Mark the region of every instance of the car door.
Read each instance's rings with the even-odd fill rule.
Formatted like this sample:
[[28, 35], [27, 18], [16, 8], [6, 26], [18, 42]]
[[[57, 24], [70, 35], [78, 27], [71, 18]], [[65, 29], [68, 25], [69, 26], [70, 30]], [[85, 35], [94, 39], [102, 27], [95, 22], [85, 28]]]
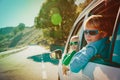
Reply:
[[[111, 24], [113, 27], [112, 36], [110, 38], [111, 42], [110, 49], [109, 57], [110, 55], [109, 61], [104, 61], [101, 59], [100, 58], [96, 60], [90, 61], [87, 65], [82, 71], [82, 75], [84, 75], [88, 77], [89, 78], [86, 80], [90, 80], [88, 79], [92, 80], [119, 80], [120, 78], [119, 73], [120, 75], [120, 46], [119, 48], [120, 42], [120, 6], [116, 4], [120, 3], [118, 2], [119, 3], [115, 2], [114, 5], [109, 8], [110, 7], [106, 8], [109, 10], [106, 10], [104, 13], [104, 11], [98, 14], [100, 14], [104, 15], [108, 14], [106, 15], [109, 15], [110, 19], [108, 20], [110, 20], [112, 24]], [[93, 11], [91, 11], [92, 13], [97, 14], [99, 13], [96, 12], [96, 13]]]
[[[107, 56], [110, 56], [109, 61], [106, 62], [99, 58], [100, 59], [90, 61], [83, 70], [82, 70], [78, 73], [73, 73], [69, 71], [65, 77], [62, 73], [62, 65], [60, 61], [59, 67], [59, 71], [60, 80], [116, 80], [120, 79], [119, 75], [120, 73], [120, 62], [118, 61], [120, 58], [120, 51], [117, 44], [118, 44], [120, 39], [119, 32], [117, 30], [119, 26], [115, 25], [116, 24], [119, 22], [120, 22], [118, 17], [117, 19], [117, 15], [119, 18], [119, 13], [120, 13], [119, 9], [120, 1], [118, 0], [105, 0], [107, 1], [97, 0], [99, 1], [94, 1], [80, 14], [74, 24], [70, 34], [68, 38], [64, 52], [63, 57], [64, 55], [64, 54], [68, 52], [69, 50], [69, 42], [70, 38], [74, 35], [79, 35], [80, 42], [79, 43], [79, 49], [80, 49], [86, 45], [86, 42], [84, 38], [83, 29], [84, 20], [88, 17], [92, 15], [94, 15], [99, 14], [107, 17], [110, 24], [108, 24], [111, 29], [111, 32], [112, 36], [110, 37], [111, 43], [111, 48], [110, 55]], [[115, 74], [115, 75], [112, 74], [116, 73]], [[115, 33], [117, 34], [114, 34]], [[118, 37], [115, 37], [116, 36]]]

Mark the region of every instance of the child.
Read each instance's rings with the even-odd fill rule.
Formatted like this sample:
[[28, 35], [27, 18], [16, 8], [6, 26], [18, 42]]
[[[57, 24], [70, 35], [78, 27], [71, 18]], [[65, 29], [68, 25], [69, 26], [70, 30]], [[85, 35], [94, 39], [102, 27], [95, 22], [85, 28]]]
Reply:
[[109, 30], [111, 28], [107, 28], [109, 27], [106, 18], [101, 15], [93, 15], [91, 16], [86, 20], [84, 28], [84, 36], [87, 43], [87, 45], [74, 55], [70, 63], [69, 67], [71, 72], [77, 73], [83, 68], [84, 68], [91, 58], [97, 54], [98, 54], [104, 58], [108, 58], [107, 54], [105, 53], [108, 53], [109, 49], [109, 35], [110, 37]]
[[72, 36], [69, 44], [70, 45], [70, 49], [69, 53], [65, 54], [64, 58], [63, 58], [62, 62], [63, 68], [62, 66], [63, 72], [63, 74], [66, 74], [67, 67], [69, 64], [71, 60], [74, 55], [78, 50], [78, 45], [79, 37], [77, 36], [73, 36], [73, 38]]
[[78, 45], [79, 37], [77, 36], [73, 36], [70, 41], [70, 52], [66, 54], [65, 55], [62, 61], [62, 65], [63, 64], [67, 66], [69, 64], [72, 57], [78, 50]]

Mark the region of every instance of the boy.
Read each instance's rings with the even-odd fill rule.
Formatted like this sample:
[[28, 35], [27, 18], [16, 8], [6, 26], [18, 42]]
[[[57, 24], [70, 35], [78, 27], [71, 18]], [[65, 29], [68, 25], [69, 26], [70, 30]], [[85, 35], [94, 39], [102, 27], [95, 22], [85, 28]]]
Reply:
[[62, 65], [63, 74], [66, 74], [67, 69], [68, 70], [67, 66], [68, 66], [71, 60], [74, 55], [78, 50], [78, 45], [79, 37], [78, 36], [75, 36], [71, 37], [69, 45], [70, 45], [70, 49], [69, 53], [65, 54], [64, 58], [63, 58], [62, 63], [63, 67]]
[[72, 57], [78, 50], [78, 45], [79, 37], [77, 36], [73, 36], [70, 41], [69, 46], [70, 44], [70, 49], [69, 53], [65, 54], [64, 59], [63, 57], [62, 64], [63, 64], [67, 66], [69, 64]]
[[104, 58], [108, 58], [107, 54], [105, 53], [108, 53], [109, 49], [109, 35], [110, 37], [109, 31], [111, 31], [107, 28], [109, 27], [106, 18], [101, 15], [93, 15], [91, 16], [86, 20], [84, 28], [84, 36], [87, 43], [87, 45], [82, 49], [74, 55], [70, 63], [69, 67], [71, 72], [77, 73], [82, 69], [84, 68], [91, 58], [97, 54], [98, 54]]

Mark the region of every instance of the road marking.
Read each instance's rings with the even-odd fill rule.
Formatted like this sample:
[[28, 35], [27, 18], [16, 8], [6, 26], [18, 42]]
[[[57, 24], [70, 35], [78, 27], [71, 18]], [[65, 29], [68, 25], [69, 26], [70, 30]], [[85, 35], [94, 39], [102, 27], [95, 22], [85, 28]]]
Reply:
[[45, 68], [44, 61], [43, 60], [43, 56], [42, 58], [42, 80], [47, 80], [47, 74]]
[[47, 80], [47, 76], [46, 71], [42, 71], [42, 78], [43, 80]]
[[42, 70], [46, 69], [45, 68], [45, 66], [43, 62], [42, 63]]

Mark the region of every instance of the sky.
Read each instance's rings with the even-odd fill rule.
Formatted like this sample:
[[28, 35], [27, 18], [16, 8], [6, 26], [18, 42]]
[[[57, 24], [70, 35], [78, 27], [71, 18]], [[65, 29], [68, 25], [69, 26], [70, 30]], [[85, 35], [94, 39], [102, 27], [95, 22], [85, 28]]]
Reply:
[[75, 4], [78, 6], [80, 3], [84, 3], [86, 0], [75, 0]]
[[44, 4], [42, 3], [46, 1], [44, 0], [0, 0], [0, 28], [5, 27], [14, 26], [12, 27], [19, 25], [19, 23], [23, 23], [27, 26], [33, 26], [34, 24], [34, 19], [37, 15], [38, 17], [38, 14], [42, 4]]

